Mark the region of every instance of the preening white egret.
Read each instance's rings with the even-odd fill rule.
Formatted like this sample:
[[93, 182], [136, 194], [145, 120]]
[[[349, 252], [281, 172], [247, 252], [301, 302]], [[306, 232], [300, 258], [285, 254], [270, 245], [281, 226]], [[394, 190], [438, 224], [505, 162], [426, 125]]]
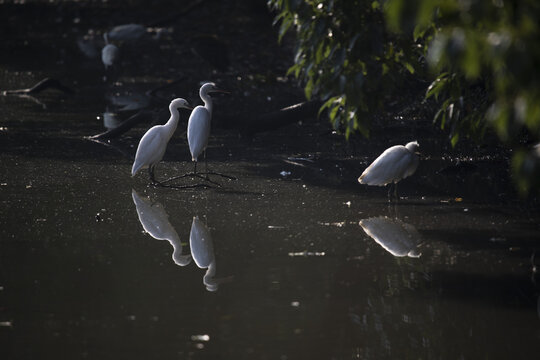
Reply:
[[395, 183], [395, 192], [397, 196], [397, 182], [413, 174], [417, 169], [419, 162], [418, 150], [419, 146], [417, 140], [406, 144], [405, 146], [401, 145], [396, 145], [387, 149], [370, 165], [369, 165], [358, 179], [361, 184], [384, 186], [390, 183]]
[[359, 224], [367, 234], [387, 251], [395, 257], [407, 257], [417, 258], [421, 256], [418, 247], [421, 241], [421, 237], [415, 227], [396, 218], [393, 219], [385, 216], [362, 219]]
[[158, 240], [166, 240], [172, 245], [173, 249], [172, 259], [178, 266], [187, 266], [191, 261], [191, 254], [182, 254], [182, 244], [176, 231], [169, 221], [169, 217], [161, 203], [152, 201], [146, 197], [141, 197], [136, 191], [132, 189], [132, 196], [140, 222], [144, 229], [149, 235]]
[[187, 132], [188, 143], [194, 164], [194, 173], [196, 173], [196, 167], [199, 156], [206, 150], [210, 133], [213, 104], [212, 100], [209, 94], [212, 92], [226, 92], [217, 88], [215, 83], [205, 83], [200, 89], [199, 94], [204, 103], [204, 107], [200, 105], [194, 108], [189, 118]]
[[154, 174], [155, 167], [162, 159], [169, 141], [177, 127], [179, 119], [179, 108], [191, 109], [188, 102], [184, 99], [180, 98], [176, 98], [170, 103], [169, 108], [171, 116], [165, 125], [157, 125], [148, 130], [141, 139], [138, 146], [132, 169], [132, 176], [135, 176], [140, 169], [148, 167], [151, 181], [155, 184], [158, 183], [155, 179]]
[[101, 57], [102, 61], [105, 66], [106, 69], [113, 66], [118, 61], [120, 53], [118, 47], [113, 44], [110, 44], [108, 38], [107, 33], [105, 33], [104, 36], [105, 42], [106, 44], [102, 50]]

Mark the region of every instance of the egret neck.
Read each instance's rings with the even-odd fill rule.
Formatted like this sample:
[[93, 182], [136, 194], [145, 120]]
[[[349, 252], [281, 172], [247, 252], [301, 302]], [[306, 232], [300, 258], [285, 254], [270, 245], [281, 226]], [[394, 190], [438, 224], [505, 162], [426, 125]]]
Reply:
[[199, 94], [205, 105], [204, 104], [205, 109], [209, 112], [210, 116], [212, 115], [213, 103], [211, 98], [209, 94], [208, 93], [207, 89], [203, 86], [201, 89]]
[[169, 108], [171, 116], [167, 123], [163, 125], [167, 130], [168, 138], [169, 139], [171, 138], [177, 127], [179, 119], [179, 111], [176, 106], [176, 104], [170, 103]]

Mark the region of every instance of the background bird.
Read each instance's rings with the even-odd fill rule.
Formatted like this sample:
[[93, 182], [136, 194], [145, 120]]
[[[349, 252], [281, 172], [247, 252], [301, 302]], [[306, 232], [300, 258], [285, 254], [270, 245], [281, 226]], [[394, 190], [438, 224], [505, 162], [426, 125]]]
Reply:
[[162, 125], [157, 125], [148, 130], [141, 139], [138, 146], [132, 169], [132, 176], [135, 176], [140, 169], [148, 167], [150, 178], [153, 184], [160, 184], [155, 180], [154, 171], [155, 167], [162, 159], [169, 141], [177, 127], [179, 119], [179, 108], [191, 109], [188, 102], [182, 98], [176, 98], [169, 104], [170, 117], [166, 124]]
[[199, 94], [204, 103], [204, 107], [200, 105], [194, 108], [189, 118], [187, 130], [187, 137], [191, 155], [194, 162], [194, 173], [196, 173], [197, 162], [200, 155], [206, 150], [210, 133], [213, 104], [210, 94], [212, 92], [218, 92], [227, 93], [219, 88], [212, 82], [206, 83], [200, 88]]
[[101, 57], [103, 63], [106, 69], [113, 66], [117, 63], [118, 60], [120, 55], [120, 51], [118, 47], [113, 44], [109, 43], [107, 32], [106, 34], [105, 32], [104, 37], [106, 45], [104, 46], [102, 50]]
[[396, 145], [387, 149], [370, 165], [369, 165], [358, 179], [361, 184], [384, 186], [390, 183], [395, 183], [394, 192], [397, 197], [397, 182], [413, 174], [417, 169], [419, 162], [418, 150], [419, 146], [417, 140], [406, 144], [405, 146], [401, 145]]
[[118, 41], [127, 41], [127, 42], [139, 40], [142, 37], [147, 33], [147, 28], [140, 24], [133, 24], [128, 24], [120, 25], [116, 26], [107, 33], [111, 40]]

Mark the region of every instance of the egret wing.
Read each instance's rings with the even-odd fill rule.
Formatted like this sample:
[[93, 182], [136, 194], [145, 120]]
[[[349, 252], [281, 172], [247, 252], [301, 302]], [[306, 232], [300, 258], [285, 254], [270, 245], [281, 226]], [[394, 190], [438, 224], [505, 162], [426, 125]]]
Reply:
[[152, 128], [142, 137], [137, 150], [134, 163], [132, 169], [132, 175], [135, 175], [140, 169], [151, 165], [161, 160], [164, 154], [166, 147], [166, 139], [162, 135], [160, 131], [161, 125], [159, 125]]
[[189, 119], [187, 132], [188, 142], [193, 161], [197, 161], [198, 156], [206, 149], [210, 132], [210, 114], [207, 109], [202, 106], [197, 106], [192, 112]]
[[359, 180], [363, 184], [383, 186], [395, 180], [402, 170], [401, 159], [411, 153], [403, 146], [397, 145], [387, 149], [364, 171]]

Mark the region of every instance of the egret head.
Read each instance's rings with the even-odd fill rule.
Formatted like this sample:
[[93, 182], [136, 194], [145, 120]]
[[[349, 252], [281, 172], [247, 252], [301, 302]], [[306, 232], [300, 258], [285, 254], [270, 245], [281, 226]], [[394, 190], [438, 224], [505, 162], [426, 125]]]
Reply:
[[228, 92], [218, 88], [215, 83], [211, 82], [210, 82], [203, 84], [201, 88], [200, 89], [200, 96], [203, 97], [211, 93], [219, 92], [224, 93], [228, 93]]
[[419, 145], [417, 141], [413, 141], [406, 144], [405, 146], [410, 152], [414, 153], [418, 153], [419, 147]]
[[189, 110], [192, 110], [192, 108], [189, 104], [188, 101], [182, 98], [177, 98], [171, 101], [170, 108], [173, 109], [173, 108], [176, 109], [185, 108]]
[[407, 256], [413, 258], [418, 258], [422, 255], [418, 250], [414, 249], [408, 252]]
[[180, 250], [178, 254], [175, 247], [175, 251], [174, 251], [172, 256], [174, 263], [180, 266], [184, 266], [188, 265], [191, 261], [192, 259], [191, 255], [182, 255]]

